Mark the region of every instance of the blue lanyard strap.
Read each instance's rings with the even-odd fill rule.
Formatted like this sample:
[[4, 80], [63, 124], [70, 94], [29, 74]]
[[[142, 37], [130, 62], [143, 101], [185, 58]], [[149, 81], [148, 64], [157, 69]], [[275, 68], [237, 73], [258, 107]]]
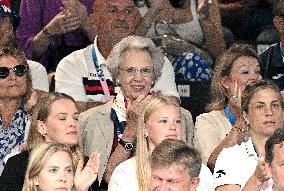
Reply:
[[95, 66], [97, 74], [100, 80], [105, 81], [105, 77], [103, 71], [99, 65], [97, 59], [95, 48], [93, 46], [92, 50], [92, 54], [93, 62]]
[[236, 118], [233, 114], [229, 106], [226, 106], [224, 109], [224, 110], [226, 116], [229, 120], [232, 125], [235, 125], [236, 121]]

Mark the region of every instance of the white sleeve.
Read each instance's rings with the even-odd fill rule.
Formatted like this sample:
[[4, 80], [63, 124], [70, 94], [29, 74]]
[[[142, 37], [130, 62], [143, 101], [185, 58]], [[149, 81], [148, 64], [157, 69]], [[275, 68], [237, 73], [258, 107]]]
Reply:
[[236, 185], [240, 185], [240, 179], [242, 179], [242, 175], [240, 175], [240, 171], [242, 171], [239, 164], [243, 161], [242, 160], [238, 155], [240, 154], [234, 147], [230, 147], [226, 149], [223, 149], [222, 151], [217, 158], [214, 170], [214, 179], [215, 189], [216, 187], [228, 184]]
[[206, 165], [202, 164], [200, 174], [199, 173], [200, 182], [197, 188], [196, 187], [196, 191], [214, 191], [214, 179], [212, 174], [208, 167]]
[[152, 87], [152, 91], [161, 91], [162, 94], [168, 96], [174, 96], [179, 98], [179, 95], [176, 86], [175, 80], [175, 76], [172, 64], [171, 63], [167, 57], [164, 57], [165, 61], [164, 65], [162, 69], [162, 73], [160, 77], [153, 88]]
[[41, 90], [44, 91], [48, 92], [49, 90], [49, 85], [47, 73], [45, 67], [41, 64], [37, 62], [29, 60], [27, 62], [29, 66], [32, 78], [32, 85], [33, 89]]
[[76, 102], [77, 101], [80, 101], [87, 102], [87, 99], [83, 83], [83, 75], [80, 69], [85, 66], [80, 65], [80, 62], [72, 60], [72, 52], [71, 54], [61, 60], [58, 65], [56, 70], [55, 79], [55, 91], [57, 92], [64, 93], [74, 98]]
[[132, 179], [137, 177], [135, 176], [137, 175], [132, 175], [134, 169], [135, 171], [135, 166], [129, 165], [132, 159], [128, 159], [127, 161], [123, 162], [117, 166], [113, 172], [110, 180], [108, 186], [108, 191], [138, 191], [137, 185], [137, 182]]

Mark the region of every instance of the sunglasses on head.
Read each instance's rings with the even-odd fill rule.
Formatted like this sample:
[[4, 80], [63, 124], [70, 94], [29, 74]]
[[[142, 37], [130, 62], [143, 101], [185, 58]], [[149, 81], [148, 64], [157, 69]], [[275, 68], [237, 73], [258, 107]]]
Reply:
[[26, 65], [20, 64], [12, 68], [4, 67], [0, 67], [0, 78], [4, 79], [8, 77], [10, 73], [10, 70], [14, 72], [15, 74], [15, 75], [19, 76], [23, 76], [26, 72], [28, 67]]

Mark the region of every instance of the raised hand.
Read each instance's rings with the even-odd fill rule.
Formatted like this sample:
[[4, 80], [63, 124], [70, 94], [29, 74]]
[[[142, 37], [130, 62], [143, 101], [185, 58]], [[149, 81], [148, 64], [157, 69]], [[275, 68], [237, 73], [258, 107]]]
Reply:
[[78, 17], [68, 13], [66, 11], [62, 11], [56, 15], [46, 26], [46, 29], [51, 36], [56, 35], [64, 34], [68, 32], [70, 32], [79, 28], [80, 26], [80, 20]]
[[77, 166], [74, 179], [74, 184], [77, 191], [87, 191], [89, 188], [97, 178], [98, 174], [99, 167], [100, 161], [100, 154], [96, 152], [95, 152], [91, 154], [87, 163], [83, 169], [83, 160], [80, 160]]
[[132, 101], [128, 100], [127, 115], [126, 123], [126, 127], [123, 134], [123, 140], [132, 141], [136, 138], [137, 126], [138, 117], [140, 116], [142, 111], [143, 111], [144, 106], [149, 100], [152, 96], [153, 95], [146, 95], [148, 96], [142, 95], [140, 95], [137, 99], [131, 102]]

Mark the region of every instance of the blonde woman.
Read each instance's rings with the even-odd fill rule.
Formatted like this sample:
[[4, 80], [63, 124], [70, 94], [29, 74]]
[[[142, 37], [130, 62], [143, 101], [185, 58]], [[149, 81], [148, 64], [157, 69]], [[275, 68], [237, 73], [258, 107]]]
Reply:
[[[150, 172], [149, 157], [156, 146], [163, 140], [168, 138], [173, 139], [181, 139], [181, 113], [179, 105], [169, 97], [159, 95], [155, 95], [146, 103], [138, 120], [137, 135], [137, 146], [136, 155], [117, 166], [113, 173], [108, 187], [109, 191], [139, 191], [148, 191]], [[201, 184], [198, 190], [203, 190], [201, 191], [210, 190], [208, 188], [212, 186], [213, 178], [208, 168], [202, 165], [201, 176]], [[202, 182], [204, 177], [205, 182]]]
[[[28, 160], [32, 149], [38, 145], [42, 143], [48, 142], [57, 143], [63, 144], [69, 147], [72, 151], [76, 160], [83, 158], [80, 147], [79, 143], [79, 134], [80, 128], [78, 120], [79, 112], [75, 104], [75, 101], [69, 96], [64, 94], [58, 93], [48, 93], [42, 96], [38, 101], [38, 103], [35, 107], [33, 115], [32, 123], [28, 134], [27, 145], [27, 149], [23, 152], [10, 158], [7, 162], [0, 179], [0, 188], [4, 190], [21, 190], [24, 182], [25, 173], [27, 168]], [[95, 155], [90, 155], [90, 160], [92, 160], [98, 154], [93, 154]]]
[[[82, 168], [82, 162], [78, 165], [76, 158], [70, 148], [62, 144], [50, 143], [43, 143], [35, 148], [32, 152], [30, 157], [25, 179], [25, 182], [23, 187], [23, 191], [35, 191], [39, 190], [43, 191], [48, 190], [60, 190], [73, 191], [77, 190], [83, 191], [88, 189], [88, 187], [82, 188], [77, 188], [77, 184], [81, 181], [78, 177], [78, 173], [77, 169]], [[98, 169], [99, 157], [95, 157], [93, 161], [89, 160], [88, 164], [90, 176], [92, 173], [93, 175], [91, 179], [94, 181], [98, 175], [95, 173]]]

